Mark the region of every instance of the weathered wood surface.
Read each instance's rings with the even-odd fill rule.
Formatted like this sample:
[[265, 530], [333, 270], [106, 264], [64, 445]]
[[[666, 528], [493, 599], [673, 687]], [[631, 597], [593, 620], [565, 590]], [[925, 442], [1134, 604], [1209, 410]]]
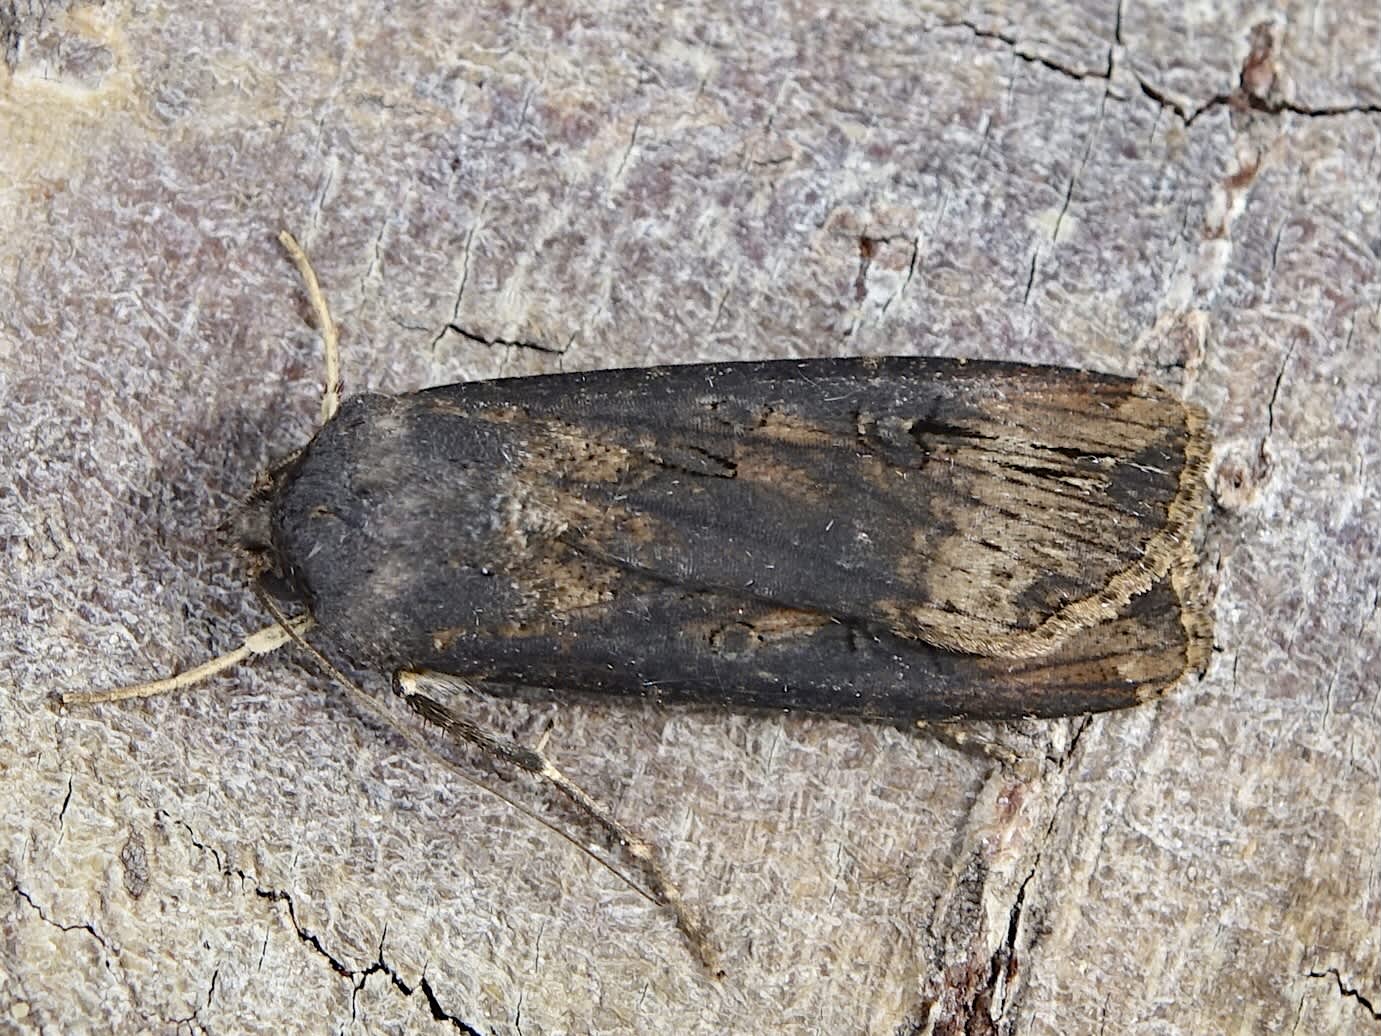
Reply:
[[[709, 4], [607, 12], [602, 5], [152, 5], [0, 6], [0, 422], [1, 628], [0, 1028], [356, 1032], [1352, 1032], [1381, 1030], [1381, 611], [1381, 455], [1381, 99], [1376, 5], [1227, 5], [798, 5], [772, 15]], [[317, 408], [319, 353], [295, 276], [272, 239], [286, 225], [313, 251], [344, 328], [348, 385], [386, 390], [508, 373], [688, 360], [904, 352], [1052, 361], [1153, 377], [1208, 407], [1218, 439], [1208, 551], [1218, 638], [1208, 677], [1153, 708], [997, 732], [1045, 762], [1021, 776], [891, 727], [608, 706], [532, 707], [505, 716], [666, 850], [669, 867], [723, 938], [729, 975], [713, 983], [696, 968], [666, 917], [561, 839], [433, 765], [363, 716], [305, 661], [287, 652], [178, 698], [62, 712], [50, 692], [136, 680], [199, 660], [265, 622], [215, 531], [259, 471], [305, 439]], [[571, 815], [516, 781], [508, 790], [584, 837]]]

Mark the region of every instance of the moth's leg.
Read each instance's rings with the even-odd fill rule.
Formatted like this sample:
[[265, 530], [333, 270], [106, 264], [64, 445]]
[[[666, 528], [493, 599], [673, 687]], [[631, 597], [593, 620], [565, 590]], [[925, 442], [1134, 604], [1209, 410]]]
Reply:
[[464, 719], [423, 690], [429, 686], [474, 692], [469, 684], [454, 676], [434, 672], [401, 670], [394, 674], [394, 689], [418, 716], [450, 735], [469, 742], [545, 781], [558, 790], [617, 841], [640, 866], [658, 898], [673, 914], [678, 927], [707, 968], [714, 974], [721, 975], [717, 953], [706, 928], [686, 904], [677, 886], [667, 874], [653, 845], [635, 834], [612, 815], [609, 810], [566, 776], [539, 749], [529, 748]]
[[914, 720], [914, 728], [966, 754], [978, 754], [1019, 771], [1029, 769], [1030, 761], [1009, 746], [969, 728], [966, 721], [952, 720]]
[[177, 691], [190, 687], [240, 663], [251, 656], [272, 652], [287, 643], [298, 639], [312, 627], [311, 618], [304, 615], [262, 629], [246, 637], [239, 647], [184, 672], [165, 678], [103, 691], [66, 692], [61, 695], [63, 705], [91, 704], [154, 696]]

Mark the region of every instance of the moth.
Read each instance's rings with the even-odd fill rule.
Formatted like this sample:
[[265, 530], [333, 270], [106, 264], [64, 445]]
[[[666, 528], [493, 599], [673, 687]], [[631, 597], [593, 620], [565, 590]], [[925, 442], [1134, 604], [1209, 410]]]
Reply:
[[321, 642], [368, 669], [445, 671], [499, 690], [521, 684], [719, 706], [804, 710], [891, 720], [1060, 716], [1124, 707], [1154, 697], [1202, 662], [1205, 629], [1175, 578], [1202, 505], [1204, 434], [1201, 415], [1156, 388], [1118, 378], [1062, 369], [945, 359], [892, 357], [704, 364], [531, 377], [449, 385], [399, 396], [357, 395], [254, 498], [257, 535], [247, 542], [284, 598], [312, 615]]
[[[1210, 444], [1205, 413], [1150, 382], [1051, 366], [927, 357], [879, 357], [720, 363], [587, 372], [446, 385], [396, 396], [360, 394], [339, 402], [334, 326], [306, 256], [284, 235], [304, 275], [328, 347], [328, 388], [321, 427], [309, 444], [261, 479], [240, 521], [240, 536], [279, 619], [245, 653], [308, 637], [319, 655], [393, 675], [394, 686], [420, 716], [454, 735], [476, 740], [535, 773], [565, 780], [543, 756], [471, 726], [428, 689], [450, 679], [496, 692], [528, 686], [709, 706], [790, 710], [891, 721], [1067, 716], [1131, 706], [1154, 698], [1206, 665], [1212, 626], [1197, 589], [1195, 535], [1203, 515]], [[693, 942], [704, 932], [677, 900], [672, 907]], [[623, 828], [610, 827], [628, 846], [642, 844]]]

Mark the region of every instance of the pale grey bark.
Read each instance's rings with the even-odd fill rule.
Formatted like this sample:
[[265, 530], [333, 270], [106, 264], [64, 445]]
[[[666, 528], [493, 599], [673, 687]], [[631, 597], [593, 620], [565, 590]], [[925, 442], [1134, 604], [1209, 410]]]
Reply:
[[[0, 1029], [555, 1032], [1348, 1032], [1381, 1030], [1381, 657], [1378, 400], [1381, 396], [1381, 104], [1375, 4], [1200, 5], [863, 3], [779, 10], [697, 4], [608, 12], [602, 6], [114, 3], [0, 5], [0, 406], [1, 668]], [[311, 433], [320, 359], [294, 272], [273, 241], [286, 225], [311, 249], [343, 327], [347, 388], [391, 391], [464, 378], [633, 363], [856, 353], [937, 353], [1049, 361], [1151, 376], [1209, 407], [1219, 444], [1206, 555], [1216, 591], [1217, 649], [1209, 675], [1156, 707], [999, 733], [1046, 760], [1035, 778], [890, 727], [589, 704], [501, 711], [631, 824], [651, 836], [724, 942], [729, 976], [713, 983], [698, 970], [665, 915], [541, 826], [424, 761], [357, 711], [304, 660], [287, 651], [180, 698], [61, 712], [51, 692], [144, 679], [199, 660], [266, 622], [216, 530], [259, 472]], [[570, 814], [517, 781], [507, 789], [581, 837], [592, 837]]]

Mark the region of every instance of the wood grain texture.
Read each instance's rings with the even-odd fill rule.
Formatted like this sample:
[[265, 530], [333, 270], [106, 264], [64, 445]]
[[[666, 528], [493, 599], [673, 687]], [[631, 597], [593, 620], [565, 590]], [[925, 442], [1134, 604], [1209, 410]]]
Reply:
[[[658, 12], [591, 4], [133, 4], [0, 7], [0, 402], [0, 785], [7, 837], [0, 841], [0, 1027], [56, 1031], [641, 1032], [1367, 1032], [1381, 1024], [1381, 722], [1378, 718], [1381, 416], [1378, 14], [1374, 5], [949, 4], [669, 5]], [[497, 375], [679, 362], [899, 353], [1012, 359], [1146, 376], [1206, 410], [1215, 442], [1207, 555], [1216, 634], [1207, 676], [1148, 707], [1076, 721], [979, 728], [1029, 752], [1039, 773], [1015, 775], [887, 725], [637, 707], [476, 704], [476, 716], [546, 745], [567, 771], [665, 849], [669, 868], [724, 938], [729, 978], [707, 983], [662, 914], [548, 831], [412, 756], [398, 737], [359, 714], [301, 658], [283, 652], [191, 696], [61, 714], [50, 692], [134, 681], [199, 661], [265, 621], [217, 528], [267, 467], [315, 429], [321, 359], [294, 273], [273, 238], [286, 225], [314, 255], [343, 329], [348, 389], [390, 392]], [[508, 789], [580, 833], [579, 823], [517, 782]]]

